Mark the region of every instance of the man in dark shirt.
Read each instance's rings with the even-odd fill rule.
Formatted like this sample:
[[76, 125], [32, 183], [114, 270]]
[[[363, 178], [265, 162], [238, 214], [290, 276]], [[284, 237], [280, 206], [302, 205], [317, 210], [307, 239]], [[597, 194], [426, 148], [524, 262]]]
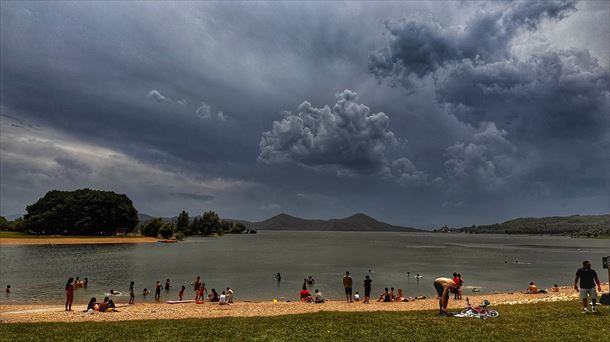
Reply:
[[[580, 291], [580, 298], [583, 304], [583, 313], [588, 313], [588, 297], [590, 297], [592, 302], [592, 306], [591, 311], [596, 313], [596, 304], [597, 294], [595, 290], [595, 286], [597, 283], [597, 290], [601, 292], [601, 286], [600, 281], [595, 271], [591, 269], [591, 265], [589, 261], [583, 261], [583, 268], [578, 269], [575, 276], [574, 283], [574, 288], [576, 291]], [[580, 279], [580, 288], [579, 290], [578, 283]]]
[[365, 292], [364, 299], [363, 303], [364, 303], [368, 304], [369, 302], [371, 290], [371, 285], [372, 281], [369, 276], [370, 275], [366, 275], [363, 284]]

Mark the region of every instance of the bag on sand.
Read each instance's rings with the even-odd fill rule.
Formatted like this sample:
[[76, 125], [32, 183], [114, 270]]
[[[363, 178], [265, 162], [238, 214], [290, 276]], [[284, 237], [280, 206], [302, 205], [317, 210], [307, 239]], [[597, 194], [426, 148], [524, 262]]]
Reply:
[[610, 293], [603, 293], [600, 298], [600, 303], [606, 305], [610, 305]]

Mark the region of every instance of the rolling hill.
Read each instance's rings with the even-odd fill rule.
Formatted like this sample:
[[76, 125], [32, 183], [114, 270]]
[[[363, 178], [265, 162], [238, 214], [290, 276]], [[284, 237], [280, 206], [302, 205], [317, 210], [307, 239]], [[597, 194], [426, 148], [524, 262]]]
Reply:
[[526, 218], [519, 218], [499, 223], [488, 225], [475, 225], [468, 227], [436, 230], [438, 232], [459, 232], [481, 234], [489, 233], [504, 234], [542, 234], [563, 235], [576, 236], [597, 237], [610, 236], [610, 215], [574, 215], [570, 216], [559, 216], [535, 218], [530, 217]]
[[304, 219], [282, 213], [260, 222], [251, 222], [235, 220], [234, 221], [243, 223], [249, 228], [257, 230], [276, 230], [299, 231], [388, 231], [411, 232], [424, 231], [416, 228], [397, 226], [381, 222], [371, 217], [361, 213], [355, 214], [346, 218], [325, 220], [317, 219]]

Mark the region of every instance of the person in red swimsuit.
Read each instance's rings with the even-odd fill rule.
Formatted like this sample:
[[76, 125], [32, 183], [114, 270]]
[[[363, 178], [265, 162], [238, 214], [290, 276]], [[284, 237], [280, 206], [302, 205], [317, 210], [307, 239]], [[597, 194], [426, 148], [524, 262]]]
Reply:
[[306, 285], [304, 284], [301, 291], [300, 292], [300, 297], [301, 301], [310, 302], [312, 301], [312, 297], [310, 293], [307, 289]]
[[67, 282], [65, 288], [66, 294], [66, 298], [65, 311], [72, 311], [71, 307], [74, 299], [74, 283], [73, 285], [74, 279], [70, 277]]

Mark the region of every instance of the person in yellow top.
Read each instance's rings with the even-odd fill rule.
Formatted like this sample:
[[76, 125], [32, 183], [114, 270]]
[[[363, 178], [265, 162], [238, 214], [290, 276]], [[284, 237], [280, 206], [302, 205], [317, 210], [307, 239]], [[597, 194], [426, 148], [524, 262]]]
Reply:
[[434, 286], [436, 290], [439, 297], [439, 304], [440, 314], [444, 316], [447, 312], [447, 309], [449, 297], [450, 290], [458, 285], [450, 278], [443, 278], [441, 277], [434, 280]]

